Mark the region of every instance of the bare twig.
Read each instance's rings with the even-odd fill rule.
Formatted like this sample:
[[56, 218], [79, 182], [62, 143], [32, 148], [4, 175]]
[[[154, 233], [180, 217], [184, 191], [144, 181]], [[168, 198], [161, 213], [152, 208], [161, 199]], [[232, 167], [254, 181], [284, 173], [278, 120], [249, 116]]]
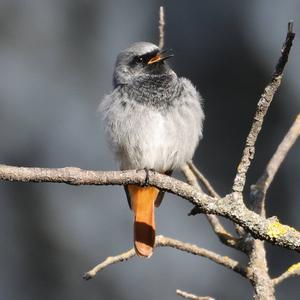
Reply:
[[[240, 193], [231, 193], [220, 199], [213, 198], [201, 192], [188, 184], [171, 177], [151, 171], [148, 171], [148, 183], [160, 189], [177, 195], [187, 200], [195, 206], [199, 207], [203, 213], [220, 215], [233, 221], [241, 226], [255, 237], [295, 251], [300, 252], [300, 232], [289, 226], [281, 224], [276, 217], [265, 219], [247, 208]], [[78, 168], [45, 169], [41, 168], [29, 168], [0, 165], [0, 180], [5, 181], [30, 182], [50, 182], [65, 183], [75, 185], [122, 185], [131, 184], [144, 185], [147, 173], [143, 170], [138, 171], [134, 170], [124, 171], [94, 171], [82, 170]]]
[[288, 268], [285, 272], [276, 278], [273, 279], [273, 282], [275, 286], [281, 283], [286, 279], [290, 278], [291, 277], [300, 276], [300, 262], [295, 264], [294, 264]]
[[[246, 145], [244, 150], [242, 159], [239, 165], [237, 174], [234, 181], [233, 190], [239, 192], [243, 191], [245, 184], [247, 172], [254, 157], [255, 145], [258, 135], [262, 127], [264, 119], [275, 93], [280, 85], [282, 78], [282, 73], [287, 62], [289, 54], [295, 34], [293, 33], [292, 26], [292, 22], [290, 22], [288, 26], [288, 32], [280, 56], [270, 83], [266, 88], [259, 101], [251, 129], [246, 141]], [[249, 266], [253, 272], [253, 277], [252, 284], [254, 288], [254, 299], [266, 299], [270, 300], [275, 299], [275, 288], [274, 281], [270, 278], [266, 256], [266, 250], [263, 241], [252, 239], [251, 238], [244, 241], [248, 240], [249, 258]], [[264, 184], [269, 178], [271, 182], [284, 157], [286, 156], [288, 149], [285, 147], [278, 147], [282, 148], [276, 153], [281, 153], [278, 155], [274, 154], [274, 160], [272, 159], [268, 165], [266, 173], [261, 177], [257, 184], [251, 187], [251, 197], [253, 200], [253, 210], [263, 217], [266, 217], [265, 208], [265, 197], [268, 187]], [[269, 177], [268, 172], [270, 165], [271, 162], [272, 175]]]
[[[213, 216], [207, 215], [208, 220], [210, 223], [215, 232], [219, 237], [221, 241], [225, 244], [229, 246], [234, 246], [234, 248], [238, 249], [244, 252], [248, 251], [248, 250], [245, 243], [244, 243], [242, 238], [235, 238], [227, 232], [225, 232], [225, 230], [220, 221], [217, 217]], [[204, 186], [209, 193], [211, 197], [219, 198], [221, 197], [215, 190], [208, 180], [199, 170], [191, 160], [188, 164], [188, 165], [193, 172]], [[239, 225], [235, 225], [236, 231], [240, 236], [243, 236], [244, 232], [243, 227], [242, 229]], [[201, 212], [198, 207], [194, 207], [189, 214], [190, 215], [195, 215], [201, 213]], [[236, 241], [232, 244], [233, 239]], [[227, 241], [231, 243], [227, 244]], [[228, 236], [226, 239], [226, 235]]]
[[176, 294], [186, 299], [197, 300], [214, 300], [214, 298], [207, 296], [197, 296], [193, 294], [177, 289], [176, 292]]
[[116, 256], [112, 256], [108, 257], [101, 263], [96, 266], [92, 269], [86, 273], [84, 274], [83, 278], [87, 280], [91, 279], [96, 276], [96, 274], [100, 271], [104, 269], [108, 266], [116, 263], [125, 261], [135, 256], [136, 254], [134, 249], [133, 248], [128, 251]]
[[195, 176], [193, 171], [188, 164], [186, 164], [180, 168], [185, 177], [187, 182], [192, 186], [199, 189], [202, 193], [204, 193], [203, 192], [200, 186], [197, 181], [197, 178]]
[[[299, 115], [282, 141], [268, 164], [264, 173], [259, 179], [256, 184], [251, 186], [251, 197], [253, 201], [252, 205], [254, 210], [259, 214], [264, 217], [266, 216], [265, 203], [265, 199], [267, 191], [277, 171], [288, 152], [296, 140], [300, 133], [300, 115]], [[289, 277], [299, 275], [300, 271], [295, 266], [299, 266], [300, 264], [293, 266], [276, 279], [272, 280], [270, 277], [268, 267], [266, 256], [266, 251], [263, 242], [258, 240], [250, 240], [249, 248], [252, 248], [249, 252], [249, 267], [252, 268], [254, 274], [253, 279], [253, 285], [256, 293], [258, 293], [266, 299], [275, 299], [275, 285], [280, 282]]]
[[164, 42], [165, 36], [164, 38], [165, 32], [164, 33], [165, 22], [164, 7], [162, 6], [160, 6], [159, 15], [159, 47], [161, 50], [164, 46]]
[[300, 115], [299, 113], [294, 122], [287, 133], [269, 162], [263, 174], [259, 179], [256, 184], [251, 186], [251, 193], [253, 201], [253, 206], [256, 212], [262, 214], [262, 216], [265, 216], [265, 200], [266, 194], [273, 180], [275, 175], [286, 156], [288, 152], [294, 144], [300, 134]]
[[[169, 247], [189, 253], [195, 255], [207, 258], [214, 262], [224, 266], [240, 274], [245, 277], [250, 276], [251, 274], [247, 267], [242, 266], [236, 261], [226, 256], [222, 256], [206, 249], [188, 243], [184, 243], [178, 240], [160, 235], [156, 237], [155, 247]], [[101, 263], [89, 271], [84, 275], [84, 279], [90, 279], [94, 277], [97, 273], [105, 268], [110, 265], [127, 260], [135, 256], [134, 248], [128, 251], [119, 255], [113, 257], [109, 257]]]
[[257, 110], [254, 117], [251, 129], [246, 140], [246, 144], [243, 153], [242, 158], [238, 166], [236, 175], [232, 189], [236, 192], [242, 192], [244, 189], [246, 179], [246, 175], [249, 168], [254, 157], [255, 149], [255, 144], [258, 136], [261, 130], [263, 124], [264, 118], [275, 94], [281, 83], [283, 71], [288, 59], [289, 54], [295, 34], [293, 31], [293, 24], [291, 21], [288, 26], [288, 30], [285, 42], [283, 46], [281, 51], [281, 55], [276, 66], [275, 71], [270, 82], [265, 89], [257, 105]]
[[[197, 181], [197, 178], [202, 182], [208, 191], [213, 197], [220, 198], [220, 197], [214, 190], [207, 179], [205, 177], [192, 162], [188, 162], [190, 163], [184, 165], [181, 169], [186, 178], [188, 183], [196, 188], [201, 190], [200, 186]], [[207, 214], [206, 216], [212, 228], [218, 237], [220, 241], [228, 246], [241, 250], [243, 249], [239, 239], [238, 239], [233, 236], [226, 230], [217, 216]], [[190, 211], [189, 215], [196, 215], [200, 212], [197, 206]]]
[[191, 160], [188, 164], [189, 167], [195, 175], [204, 186], [207, 190], [209, 194], [213, 197], [218, 198], [220, 198], [220, 196], [215, 190], [208, 180], [199, 170]]
[[246, 268], [236, 261], [226, 256], [222, 256], [213, 252], [188, 243], [184, 243], [180, 241], [170, 238], [161, 236], [157, 236], [157, 247], [170, 247], [195, 255], [205, 257], [209, 259], [214, 262], [224, 266], [240, 274], [245, 277], [246, 277], [250, 274], [247, 268]]

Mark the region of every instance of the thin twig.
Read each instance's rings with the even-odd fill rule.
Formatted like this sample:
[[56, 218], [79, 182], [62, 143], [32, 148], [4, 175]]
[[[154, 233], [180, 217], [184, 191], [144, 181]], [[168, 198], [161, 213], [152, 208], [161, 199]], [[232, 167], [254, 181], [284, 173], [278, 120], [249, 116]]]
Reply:
[[185, 177], [187, 182], [192, 186], [199, 189], [203, 194], [203, 191], [197, 181], [197, 179], [194, 173], [194, 172], [189, 165], [190, 164], [186, 164], [181, 167], [181, 170]]
[[[154, 186], [160, 189], [177, 195], [187, 200], [193, 205], [198, 207], [203, 213], [219, 215], [231, 220], [240, 225], [254, 237], [268, 241], [279, 246], [300, 252], [300, 232], [289, 226], [281, 224], [276, 217], [265, 219], [247, 208], [240, 193], [231, 193], [220, 199], [213, 198], [203, 193], [186, 183], [171, 177], [151, 171], [148, 171], [148, 185]], [[145, 170], [113, 171], [96, 171], [82, 170], [78, 168], [62, 168], [58, 169], [28, 168], [3, 165], [0, 165], [0, 180], [5, 181], [28, 182], [50, 182], [65, 183], [73, 185], [126, 185], [130, 184], [143, 185], [147, 176]]]
[[84, 274], [83, 278], [87, 280], [91, 279], [96, 276], [97, 273], [104, 269], [108, 266], [116, 263], [125, 261], [135, 256], [136, 254], [134, 249], [133, 248], [128, 251], [116, 256], [112, 256], [108, 257], [101, 263], [96, 266], [92, 269], [86, 273]]
[[213, 252], [197, 246], [192, 244], [182, 242], [168, 237], [158, 236], [157, 247], [170, 247], [195, 255], [205, 257], [209, 259], [214, 262], [224, 266], [236, 272], [245, 277], [249, 276], [249, 272], [247, 268], [243, 266], [238, 262], [227, 256], [222, 256]]
[[[226, 256], [222, 256], [211, 251], [188, 243], [184, 243], [178, 240], [160, 235], [156, 237], [155, 247], [169, 247], [189, 253], [198, 256], [205, 257], [216, 263], [221, 265], [238, 273], [245, 277], [250, 276], [250, 273], [247, 267], [242, 266], [236, 261]], [[97, 273], [105, 268], [110, 265], [127, 260], [135, 256], [136, 255], [134, 249], [133, 249], [121, 254], [113, 257], [109, 257], [98, 265], [89, 271], [84, 275], [84, 279], [88, 280], [96, 276]]]
[[[212, 197], [220, 198], [220, 196], [218, 195], [205, 177], [192, 162], [188, 162], [190, 163], [184, 165], [181, 169], [189, 184], [202, 191], [200, 186], [197, 181], [197, 178], [202, 182]], [[217, 216], [207, 214], [206, 216], [213, 230], [218, 237], [221, 242], [226, 245], [232, 247], [236, 249], [242, 250], [243, 249], [239, 239], [238, 239], [233, 236], [226, 230]], [[195, 206], [188, 215], [195, 215], [200, 213], [197, 206]]]
[[[245, 243], [244, 243], [242, 238], [236, 238], [227, 232], [221, 222], [217, 217], [213, 216], [207, 215], [208, 220], [214, 230], [218, 235], [221, 241], [222, 242], [227, 245], [235, 248], [244, 252], [247, 252], [248, 250]], [[210, 196], [217, 198], [221, 197], [215, 190], [206, 177], [199, 170], [191, 160], [188, 165], [198, 179], [204, 186], [208, 192]], [[202, 212], [196, 206], [190, 211], [189, 215], [196, 215]], [[243, 228], [238, 225], [235, 225], [236, 231], [239, 235], [239, 236], [243, 236], [244, 232]]]
[[207, 296], [197, 296], [193, 294], [177, 289], [176, 292], [176, 294], [186, 299], [197, 300], [215, 300], [214, 298]]
[[164, 46], [165, 34], [164, 30], [165, 24], [165, 22], [164, 7], [162, 6], [160, 6], [159, 13], [159, 47], [161, 50]]
[[195, 175], [204, 186], [207, 190], [209, 194], [213, 197], [218, 198], [220, 198], [220, 196], [215, 190], [208, 180], [199, 170], [192, 161], [191, 161], [187, 163], [189, 167]]
[[261, 130], [263, 124], [264, 118], [275, 94], [281, 83], [283, 70], [288, 60], [289, 54], [295, 34], [293, 31], [293, 24], [291, 21], [288, 26], [288, 30], [285, 42], [282, 48], [280, 57], [277, 64], [270, 83], [266, 87], [257, 105], [257, 109], [253, 121], [252, 126], [248, 135], [242, 157], [237, 169], [237, 172], [232, 189], [233, 191], [238, 192], [243, 192], [245, 184], [247, 172], [249, 168], [254, 157], [255, 149], [255, 144], [258, 136]]
[[251, 194], [253, 201], [253, 206], [256, 212], [262, 214], [260, 215], [265, 216], [265, 200], [266, 194], [278, 170], [289, 151], [296, 141], [300, 134], [300, 115], [299, 113], [294, 122], [287, 133], [275, 152], [268, 164], [263, 174], [258, 180], [256, 184], [251, 186]]
[[290, 278], [291, 277], [300, 276], [300, 262], [295, 264], [294, 264], [288, 268], [285, 272], [276, 278], [273, 279], [273, 283], [275, 286], [281, 283], [286, 279]]

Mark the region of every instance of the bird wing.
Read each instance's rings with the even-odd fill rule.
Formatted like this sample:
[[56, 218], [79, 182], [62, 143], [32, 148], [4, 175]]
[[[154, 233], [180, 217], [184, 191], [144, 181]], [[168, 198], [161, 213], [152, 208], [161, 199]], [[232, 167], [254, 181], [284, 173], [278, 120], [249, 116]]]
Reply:
[[[164, 196], [165, 192], [160, 190], [158, 195], [155, 201], [155, 207], [159, 207], [160, 206]], [[165, 175], [171, 176], [171, 175], [173, 171], [174, 170], [170, 170], [164, 173], [167, 174]]]

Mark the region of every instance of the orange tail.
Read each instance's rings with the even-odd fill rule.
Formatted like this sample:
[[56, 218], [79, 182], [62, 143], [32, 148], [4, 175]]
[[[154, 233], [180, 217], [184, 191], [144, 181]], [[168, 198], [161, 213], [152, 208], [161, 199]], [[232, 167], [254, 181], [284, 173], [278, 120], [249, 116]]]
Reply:
[[159, 192], [158, 188], [152, 187], [143, 187], [132, 185], [128, 185], [128, 189], [131, 201], [131, 206], [133, 210], [134, 214], [134, 244], [137, 256], [150, 257], [152, 254], [155, 241], [155, 227], [154, 208], [154, 204], [156, 199]]

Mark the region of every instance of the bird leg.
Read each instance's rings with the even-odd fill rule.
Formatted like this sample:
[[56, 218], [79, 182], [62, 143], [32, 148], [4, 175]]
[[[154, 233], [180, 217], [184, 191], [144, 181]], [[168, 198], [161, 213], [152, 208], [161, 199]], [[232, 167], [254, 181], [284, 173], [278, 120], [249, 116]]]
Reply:
[[143, 182], [142, 187], [146, 187], [149, 186], [149, 171], [155, 172], [155, 170], [153, 169], [146, 168], [142, 169], [144, 170], [146, 174], [144, 184]]

